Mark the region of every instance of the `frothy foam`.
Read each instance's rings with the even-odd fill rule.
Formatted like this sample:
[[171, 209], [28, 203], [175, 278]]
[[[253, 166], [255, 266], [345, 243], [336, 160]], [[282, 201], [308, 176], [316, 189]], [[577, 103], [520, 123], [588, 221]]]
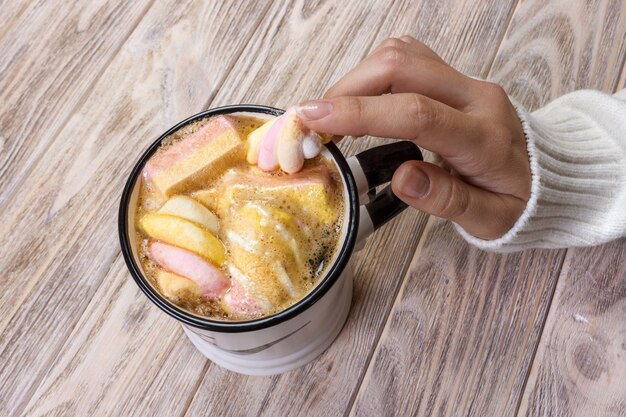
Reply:
[[[189, 181], [190, 186], [176, 193], [190, 196], [215, 213], [221, 222], [217, 237], [226, 249], [226, 261], [218, 268], [231, 279], [231, 288], [220, 297], [209, 299], [187, 291], [168, 297], [169, 301], [197, 315], [220, 320], [242, 320], [273, 314], [289, 307], [304, 297], [320, 282], [333, 260], [341, 233], [345, 214], [344, 191], [339, 174], [333, 163], [321, 155], [307, 161], [302, 172], [290, 175], [282, 172], [265, 172], [245, 162], [245, 151], [231, 156], [218, 166], [219, 172], [214, 172], [203, 182]], [[141, 219], [145, 214], [153, 212], [164, 202], [162, 197], [142, 183], [136, 219]], [[145, 250], [149, 236], [140, 231], [137, 236], [141, 263], [148, 280], [158, 289], [157, 275], [159, 268], [149, 257]], [[181, 129], [167, 139], [156, 155], [174, 146], [202, 128], [211, 119], [203, 119]], [[243, 138], [266, 120], [247, 116], [228, 116], [229, 121], [236, 126]]]

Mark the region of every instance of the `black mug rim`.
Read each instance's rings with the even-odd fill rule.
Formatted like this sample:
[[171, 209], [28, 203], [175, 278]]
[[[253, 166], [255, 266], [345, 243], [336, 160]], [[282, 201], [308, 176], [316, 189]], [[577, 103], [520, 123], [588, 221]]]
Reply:
[[253, 320], [232, 322], [213, 320], [195, 315], [180, 308], [165, 299], [144, 277], [140, 266], [135, 263], [128, 235], [128, 211], [132, 193], [146, 162], [158, 148], [162, 141], [181, 128], [193, 122], [207, 117], [238, 112], [259, 113], [280, 116], [285, 110], [263, 105], [244, 104], [223, 106], [209, 109], [191, 116], [173, 126], [155, 140], [143, 153], [136, 163], [127, 180], [121, 197], [118, 218], [118, 231], [122, 253], [126, 264], [135, 282], [146, 296], [162, 310], [182, 323], [198, 328], [217, 332], [228, 333], [249, 332], [275, 326], [292, 318], [309, 308], [318, 301], [330, 290], [344, 270], [348, 263], [356, 242], [359, 220], [359, 207], [356, 183], [345, 157], [332, 141], [325, 145], [335, 161], [348, 191], [348, 211], [346, 235], [335, 261], [322, 281], [302, 299], [288, 308], [272, 315]]

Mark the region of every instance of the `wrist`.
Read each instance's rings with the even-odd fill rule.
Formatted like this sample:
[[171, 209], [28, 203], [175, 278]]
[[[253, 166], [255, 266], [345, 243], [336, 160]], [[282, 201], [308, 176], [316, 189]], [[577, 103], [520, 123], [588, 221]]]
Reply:
[[524, 130], [531, 171], [531, 194], [524, 211], [513, 227], [500, 238], [489, 241], [478, 239], [457, 227], [465, 239], [479, 248], [504, 252], [516, 251], [532, 247], [553, 248], [594, 245], [618, 238], [626, 233], [626, 163], [626, 143], [622, 133], [626, 131], [626, 121], [621, 115], [626, 114], [626, 104], [607, 95], [594, 91], [578, 91], [559, 98], [545, 107], [531, 114], [514, 102]]

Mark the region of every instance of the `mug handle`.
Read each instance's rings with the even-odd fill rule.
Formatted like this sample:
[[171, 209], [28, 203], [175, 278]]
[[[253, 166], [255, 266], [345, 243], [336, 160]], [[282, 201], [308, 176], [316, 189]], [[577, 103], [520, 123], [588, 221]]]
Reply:
[[366, 239], [369, 235], [406, 209], [408, 206], [396, 196], [389, 185], [379, 192], [375, 193], [375, 188], [390, 181], [395, 171], [402, 163], [412, 160], [423, 160], [422, 154], [417, 145], [409, 141], [401, 141], [372, 148], [362, 152], [348, 159], [348, 163], [355, 179], [359, 195], [360, 207], [360, 216], [356, 251], [363, 247]]
[[417, 145], [409, 141], [400, 141], [371, 148], [347, 159], [348, 164], [352, 172], [355, 179], [361, 205], [367, 202], [375, 195], [375, 187], [391, 181], [393, 174], [402, 163], [411, 160], [423, 160], [422, 154]]

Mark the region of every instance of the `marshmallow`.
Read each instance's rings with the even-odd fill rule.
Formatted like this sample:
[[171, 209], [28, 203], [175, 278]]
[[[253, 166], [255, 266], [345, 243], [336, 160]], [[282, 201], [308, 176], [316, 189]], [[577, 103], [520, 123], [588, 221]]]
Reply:
[[311, 130], [302, 140], [302, 148], [303, 154], [305, 159], [309, 159], [313, 158], [319, 154], [321, 150], [322, 143], [322, 139], [319, 134]]
[[168, 271], [192, 281], [199, 287], [203, 295], [210, 298], [219, 296], [225, 293], [229, 286], [229, 282], [227, 277], [221, 270], [197, 255], [172, 245], [157, 241], [153, 241], [150, 246], [149, 256], [155, 263]]
[[183, 140], [173, 143], [167, 148], [159, 151], [149, 159], [144, 170], [145, 179], [150, 188], [156, 191], [165, 199], [199, 184], [203, 184], [214, 176], [215, 172], [220, 172], [222, 166], [231, 160], [238, 159], [245, 149], [245, 142], [233, 119], [227, 116], [220, 116], [211, 119], [204, 125]]
[[281, 116], [270, 120], [248, 135], [248, 146], [247, 161], [252, 164], [256, 164], [265, 171], [273, 171], [279, 168], [288, 173], [292, 174], [300, 171], [304, 164], [304, 160], [316, 157], [321, 151], [322, 144], [330, 141], [330, 136], [319, 134], [307, 128], [297, 116], [295, 110], [291, 108]]

